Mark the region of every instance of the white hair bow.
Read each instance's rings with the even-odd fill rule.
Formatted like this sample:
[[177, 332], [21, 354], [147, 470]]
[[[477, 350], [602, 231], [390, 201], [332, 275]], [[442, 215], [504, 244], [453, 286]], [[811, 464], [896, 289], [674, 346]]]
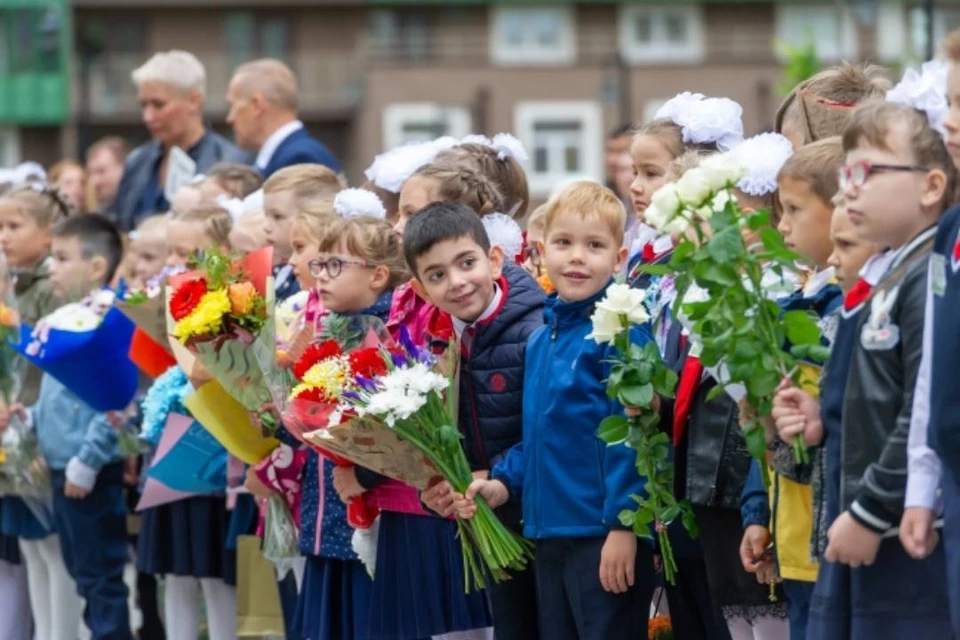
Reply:
[[727, 151], [738, 145], [743, 139], [742, 107], [736, 102], [727, 98], [706, 98], [703, 94], [687, 92], [683, 92], [665, 103], [655, 114], [655, 119], [668, 119], [681, 127], [684, 142], [690, 144], [716, 144], [721, 151]]
[[899, 83], [886, 93], [886, 101], [911, 107], [924, 112], [932, 128], [944, 136], [946, 132], [942, 123], [949, 110], [947, 98], [947, 78], [949, 66], [947, 62], [942, 60], [933, 60], [923, 64], [919, 72], [912, 68], [907, 69]]
[[501, 248], [508, 259], [515, 260], [523, 252], [523, 237], [522, 230], [514, 219], [502, 213], [492, 213], [483, 217], [482, 222], [488, 236], [491, 246], [497, 246]]
[[230, 198], [222, 194], [216, 197], [215, 203], [228, 212], [234, 224], [237, 223], [246, 211], [245, 210], [243, 201], [236, 198]]
[[350, 188], [340, 191], [337, 195], [334, 202], [334, 211], [343, 218], [350, 218], [362, 216], [367, 216], [382, 219], [386, 219], [386, 210], [380, 198], [374, 193], [365, 189]]
[[780, 134], [772, 133], [763, 133], [745, 140], [728, 153], [745, 172], [736, 186], [747, 195], [760, 196], [771, 194], [777, 190], [777, 175], [784, 164], [793, 153], [793, 147], [789, 140]]
[[400, 146], [376, 156], [373, 163], [365, 172], [366, 177], [373, 182], [376, 186], [392, 193], [399, 193], [403, 183], [421, 167], [432, 162], [439, 153], [458, 144], [456, 139], [446, 136], [432, 141], [411, 143]]

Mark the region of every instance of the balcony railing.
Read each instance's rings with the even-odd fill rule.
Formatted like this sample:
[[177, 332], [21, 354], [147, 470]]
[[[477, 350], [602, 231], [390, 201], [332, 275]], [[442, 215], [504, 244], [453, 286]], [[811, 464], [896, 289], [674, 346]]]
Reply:
[[[355, 56], [337, 55], [325, 52], [300, 51], [287, 60], [299, 80], [299, 108], [305, 112], [320, 113], [337, 112], [350, 109], [360, 101], [362, 89], [361, 63]], [[81, 94], [78, 81], [74, 102], [82, 115], [94, 118], [136, 117], [140, 113], [136, 88], [131, 79], [131, 73], [148, 59], [146, 54], [104, 54], [90, 57], [87, 61], [75, 60], [77, 71], [82, 79], [86, 66], [87, 90]], [[206, 112], [213, 115], [223, 115], [228, 109], [226, 94], [234, 69], [244, 61], [234, 59], [220, 52], [209, 52], [193, 51], [205, 65], [207, 77]]]

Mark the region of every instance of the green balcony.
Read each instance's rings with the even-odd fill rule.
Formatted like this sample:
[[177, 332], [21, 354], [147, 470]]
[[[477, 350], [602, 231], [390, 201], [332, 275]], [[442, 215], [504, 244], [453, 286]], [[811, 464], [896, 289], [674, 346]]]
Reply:
[[70, 15], [66, 0], [0, 0], [0, 124], [15, 125], [55, 125], [65, 122], [69, 109], [69, 83], [66, 53], [69, 49]]

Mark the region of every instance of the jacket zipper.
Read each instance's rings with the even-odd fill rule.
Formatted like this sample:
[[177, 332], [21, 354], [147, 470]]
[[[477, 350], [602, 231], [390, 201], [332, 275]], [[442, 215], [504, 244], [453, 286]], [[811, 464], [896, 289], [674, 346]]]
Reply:
[[[556, 318], [552, 318], [549, 348], [546, 354], [538, 364], [539, 366], [540, 377], [542, 377], [545, 363], [553, 360], [553, 353], [558, 335], [558, 323]], [[542, 424], [542, 412], [538, 412], [537, 417], [537, 426], [534, 431], [535, 457], [535, 469], [539, 470], [541, 458], [540, 444]], [[537, 486], [537, 494], [534, 498], [534, 503], [536, 506], [536, 523], [537, 529], [534, 533], [534, 538], [539, 537], [539, 533], [543, 526], [541, 504], [539, 497], [539, 486]], [[542, 384], [538, 384], [539, 397], [538, 406], [542, 407], [546, 385]]]

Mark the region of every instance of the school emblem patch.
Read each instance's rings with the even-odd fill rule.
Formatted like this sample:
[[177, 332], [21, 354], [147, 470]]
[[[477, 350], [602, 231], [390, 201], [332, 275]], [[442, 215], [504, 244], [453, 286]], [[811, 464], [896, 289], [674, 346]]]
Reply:
[[870, 302], [870, 314], [861, 331], [861, 344], [864, 349], [874, 351], [887, 350], [897, 345], [900, 339], [900, 328], [891, 321], [891, 310], [896, 302], [899, 291], [899, 285], [888, 291], [879, 291], [875, 294]]

